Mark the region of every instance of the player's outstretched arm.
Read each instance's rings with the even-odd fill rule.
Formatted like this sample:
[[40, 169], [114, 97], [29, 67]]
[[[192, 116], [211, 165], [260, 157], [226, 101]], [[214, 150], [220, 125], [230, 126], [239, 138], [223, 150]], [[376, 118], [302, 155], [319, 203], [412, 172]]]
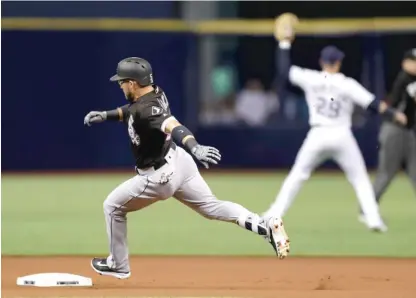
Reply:
[[289, 80], [289, 74], [291, 66], [291, 62], [290, 55], [291, 44], [295, 37], [295, 28], [294, 28], [298, 21], [297, 17], [290, 13], [285, 13], [275, 18], [274, 36], [278, 44], [275, 53], [275, 57], [278, 94], [282, 98]]
[[280, 98], [285, 97], [285, 93], [289, 84], [290, 83], [304, 90], [307, 89], [313, 79], [315, 72], [308, 69], [302, 68], [291, 63], [291, 46], [295, 37], [295, 28], [298, 23], [298, 18], [294, 15], [290, 13], [284, 13], [276, 18], [274, 32], [274, 36], [277, 42], [277, 47], [275, 53], [275, 58], [276, 66], [275, 64], [277, 83], [277, 92]]
[[386, 102], [377, 100], [376, 99], [372, 101], [368, 107], [368, 111], [369, 110], [373, 112], [381, 114], [384, 118], [388, 119], [388, 120], [396, 122], [404, 126], [407, 124], [407, 118], [405, 114], [395, 109], [388, 106]]
[[84, 124], [89, 126], [93, 123], [100, 123], [106, 121], [124, 121], [126, 118], [128, 111], [128, 104], [125, 105], [117, 108], [113, 110], [105, 111], [92, 111], [87, 114], [84, 119]]
[[379, 114], [388, 120], [396, 122], [402, 125], [407, 125], [407, 119], [406, 115], [399, 111], [395, 109], [388, 106], [386, 102], [376, 99], [374, 95], [367, 90], [359, 83], [354, 79], [350, 78], [345, 81], [344, 87], [346, 88], [346, 93], [353, 99], [355, 103], [373, 113]]
[[208, 146], [203, 146], [197, 143], [197, 142], [191, 131], [183, 125], [173, 117], [166, 120], [167, 122], [163, 124], [163, 129], [165, 133], [171, 134], [171, 135], [176, 144], [181, 144], [198, 160], [203, 164], [205, 168], [209, 168], [209, 164], [217, 164], [221, 159], [221, 155], [218, 149]]
[[286, 41], [281, 41], [278, 45], [276, 51], [276, 57], [275, 61], [276, 63], [275, 68], [276, 66], [277, 86], [277, 93], [280, 98], [284, 97], [285, 92], [289, 82], [289, 73], [291, 65], [290, 50], [290, 46], [291, 46], [290, 42]]

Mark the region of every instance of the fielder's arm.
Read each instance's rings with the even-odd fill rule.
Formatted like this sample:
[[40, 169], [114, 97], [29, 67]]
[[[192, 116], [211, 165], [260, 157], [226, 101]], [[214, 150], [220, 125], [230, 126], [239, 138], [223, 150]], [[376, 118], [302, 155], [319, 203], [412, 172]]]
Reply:
[[275, 52], [276, 71], [277, 81], [277, 92], [279, 97], [282, 98], [284, 97], [287, 87], [289, 84], [289, 74], [291, 66], [291, 51], [290, 53], [291, 44], [288, 40], [279, 41], [279, 42]]
[[389, 106], [385, 101], [381, 101], [376, 99], [373, 99], [369, 105], [368, 104], [367, 110], [371, 111], [371, 112], [380, 114], [383, 118], [387, 119], [387, 120], [396, 122], [404, 126], [407, 124], [407, 119], [406, 115], [399, 111]]
[[297, 22], [297, 18], [294, 14], [286, 13], [282, 14], [275, 19], [274, 34], [275, 39], [277, 42], [277, 46], [275, 52], [275, 64], [277, 84], [277, 93], [280, 98], [284, 97], [289, 81], [289, 74], [291, 66], [291, 44], [295, 37], [295, 33], [294, 26]]
[[291, 59], [291, 47], [295, 37], [295, 27], [298, 22], [298, 20], [296, 16], [290, 13], [285, 13], [276, 18], [276, 21], [274, 31], [274, 36], [277, 42], [277, 46], [275, 52], [275, 65], [277, 81], [277, 92], [279, 97], [283, 98], [288, 88], [289, 83], [295, 85], [304, 90], [305, 90], [312, 79], [313, 75], [312, 71], [292, 64]]
[[346, 80], [344, 85], [348, 93], [354, 101], [358, 105], [374, 113], [379, 114], [391, 121], [399, 122], [402, 126], [407, 124], [407, 117], [401, 112], [393, 108], [388, 106], [386, 102], [382, 101], [376, 99], [374, 95], [365, 89], [362, 85], [358, 83], [355, 79], [350, 78]]
[[405, 88], [405, 73], [401, 72], [396, 78], [393, 84], [393, 87], [391, 92], [387, 98], [387, 101], [380, 101], [374, 100], [370, 105], [372, 110], [376, 111], [380, 114], [386, 119], [390, 121], [394, 121], [404, 126], [407, 124], [407, 118], [405, 114], [391, 107], [391, 106], [395, 105], [402, 100], [401, 96], [404, 88]]

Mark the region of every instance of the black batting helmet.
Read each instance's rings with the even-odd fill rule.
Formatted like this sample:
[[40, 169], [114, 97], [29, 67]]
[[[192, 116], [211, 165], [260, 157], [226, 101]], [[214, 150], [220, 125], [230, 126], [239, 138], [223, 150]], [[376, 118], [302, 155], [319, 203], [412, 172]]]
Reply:
[[129, 79], [136, 81], [142, 86], [147, 86], [153, 84], [153, 77], [152, 68], [149, 62], [143, 58], [133, 57], [129, 57], [124, 59], [119, 62], [117, 67], [116, 74], [110, 78], [110, 81], [117, 81]]

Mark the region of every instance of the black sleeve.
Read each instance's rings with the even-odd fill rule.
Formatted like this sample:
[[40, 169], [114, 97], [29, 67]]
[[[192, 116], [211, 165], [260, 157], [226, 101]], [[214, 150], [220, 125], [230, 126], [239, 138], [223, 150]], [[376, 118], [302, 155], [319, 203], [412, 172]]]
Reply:
[[392, 106], [397, 106], [402, 98], [403, 91], [405, 87], [405, 83], [406, 75], [403, 71], [401, 71], [396, 78], [393, 84], [393, 85], [392, 89], [387, 99], [387, 102]]
[[149, 123], [150, 127], [154, 129], [158, 129], [162, 131], [164, 131], [164, 127], [166, 123], [166, 120], [172, 117], [173, 117], [170, 112], [170, 110], [167, 106], [162, 107], [162, 105], [158, 102], [154, 102], [153, 100], [150, 104], [145, 107], [141, 113], [141, 118], [146, 119]]
[[286, 47], [281, 46], [277, 42], [275, 53], [275, 62], [277, 85], [277, 91], [279, 98], [283, 98], [289, 84], [289, 73], [291, 65], [290, 48], [290, 44]]
[[125, 105], [112, 110], [106, 111], [107, 116], [107, 120], [112, 121], [121, 121], [126, 122], [126, 120], [128, 117], [128, 110], [129, 104], [127, 104]]
[[120, 108], [122, 112], [122, 120], [125, 124], [126, 123], [129, 116], [129, 112], [128, 107], [129, 109], [129, 104], [127, 104], [121, 107]]

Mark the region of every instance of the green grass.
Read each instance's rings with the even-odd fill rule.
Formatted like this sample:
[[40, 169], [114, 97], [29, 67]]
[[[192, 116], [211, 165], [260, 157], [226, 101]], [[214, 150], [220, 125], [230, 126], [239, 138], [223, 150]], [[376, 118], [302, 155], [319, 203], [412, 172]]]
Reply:
[[[71, 175], [2, 175], [2, 255], [58, 254], [103, 255], [108, 254], [102, 203], [110, 191], [129, 176], [125, 174], [109, 175]], [[396, 178], [383, 199], [381, 211], [389, 227], [388, 234], [372, 234], [357, 219], [358, 204], [352, 189], [342, 174], [316, 174], [304, 185], [284, 221], [292, 242], [292, 255], [362, 255], [416, 257], [416, 197], [405, 175]], [[169, 199], [128, 215], [130, 254], [175, 254], [269, 255], [273, 254], [272, 249], [263, 239], [232, 224], [207, 220], [173, 199]], [[281, 173], [247, 174], [205, 174], [207, 181], [220, 199], [235, 201], [256, 212], [263, 212], [273, 200], [285, 176]]]

